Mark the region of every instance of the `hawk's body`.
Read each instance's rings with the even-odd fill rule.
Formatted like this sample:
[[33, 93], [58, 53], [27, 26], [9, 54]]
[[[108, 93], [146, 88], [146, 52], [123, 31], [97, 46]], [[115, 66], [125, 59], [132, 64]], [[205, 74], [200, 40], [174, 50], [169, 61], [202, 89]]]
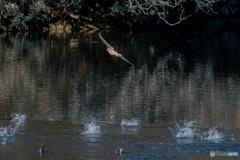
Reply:
[[117, 53], [111, 45], [107, 43], [105, 39], [101, 36], [101, 33], [99, 33], [99, 36], [103, 43], [107, 45], [108, 49], [107, 47], [107, 51], [108, 51], [110, 55], [113, 55], [121, 58], [125, 61], [132, 65], [133, 67], [134, 65], [130, 62], [121, 54]]

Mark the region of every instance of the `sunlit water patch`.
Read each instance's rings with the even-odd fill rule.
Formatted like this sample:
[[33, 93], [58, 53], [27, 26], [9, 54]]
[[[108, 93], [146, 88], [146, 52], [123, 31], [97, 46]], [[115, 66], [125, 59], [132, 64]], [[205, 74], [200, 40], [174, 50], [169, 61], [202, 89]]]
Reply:
[[121, 126], [134, 127], [140, 126], [140, 121], [141, 120], [137, 119], [126, 120], [125, 119], [121, 121]]

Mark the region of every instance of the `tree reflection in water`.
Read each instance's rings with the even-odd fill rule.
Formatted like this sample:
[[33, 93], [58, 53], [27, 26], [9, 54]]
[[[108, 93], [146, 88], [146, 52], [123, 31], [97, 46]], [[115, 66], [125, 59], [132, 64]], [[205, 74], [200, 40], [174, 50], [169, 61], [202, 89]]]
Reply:
[[[114, 33], [104, 34], [110, 43], [131, 62], [136, 64], [136, 68], [132, 68], [127, 64], [107, 54], [104, 49], [98, 37], [98, 33], [89, 35], [85, 34], [57, 35], [35, 34], [20, 33], [1, 37], [0, 64], [0, 99], [1, 103], [0, 114], [3, 119], [9, 119], [10, 114], [14, 112], [26, 114], [31, 120], [49, 122], [65, 122], [79, 124], [89, 115], [95, 116], [100, 123], [119, 123], [124, 119], [139, 118], [142, 125], [162, 125], [171, 126], [184, 119], [198, 121], [199, 127], [213, 126], [220, 124], [231, 128], [240, 127], [239, 115], [240, 111], [239, 104], [240, 91], [239, 70], [239, 32], [234, 31], [184, 30], [177, 30], [171, 29], [157, 32], [143, 33]], [[115, 37], [122, 37], [116, 41]]]

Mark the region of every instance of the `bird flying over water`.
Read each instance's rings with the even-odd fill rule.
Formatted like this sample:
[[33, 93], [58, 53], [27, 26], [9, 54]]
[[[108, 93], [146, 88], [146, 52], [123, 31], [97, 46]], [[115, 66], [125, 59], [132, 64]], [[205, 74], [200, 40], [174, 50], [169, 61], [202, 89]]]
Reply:
[[113, 56], [119, 57], [125, 61], [133, 66], [135, 66], [130, 62], [121, 54], [117, 53], [111, 45], [107, 43], [105, 39], [101, 36], [101, 32], [100, 31], [99, 36], [103, 43], [107, 45], [108, 49], [107, 47], [107, 51], [108, 51], [110, 55], [115, 55]]

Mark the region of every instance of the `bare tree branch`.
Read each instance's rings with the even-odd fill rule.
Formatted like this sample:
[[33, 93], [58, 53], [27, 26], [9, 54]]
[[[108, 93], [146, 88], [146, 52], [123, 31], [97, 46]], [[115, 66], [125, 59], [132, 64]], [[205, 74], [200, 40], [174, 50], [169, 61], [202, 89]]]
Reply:
[[[128, 0], [126, 6], [126, 7], [130, 13], [131, 12], [137, 15], [139, 14], [150, 15], [156, 15], [162, 20], [169, 25], [172, 26], [176, 25], [185, 20], [189, 17], [191, 16], [191, 14], [187, 15], [186, 16], [184, 11], [185, 9], [183, 4], [188, 2], [186, 1], [188, 0]], [[219, 1], [221, 0], [191, 0], [196, 3], [196, 11], [200, 10], [208, 14], [212, 14], [212, 13], [216, 14], [216, 12], [214, 12], [212, 7], [214, 3]], [[180, 8], [179, 19], [178, 21], [174, 23], [170, 23], [166, 18], [168, 17], [169, 11], [171, 9], [178, 8], [176, 7]]]

